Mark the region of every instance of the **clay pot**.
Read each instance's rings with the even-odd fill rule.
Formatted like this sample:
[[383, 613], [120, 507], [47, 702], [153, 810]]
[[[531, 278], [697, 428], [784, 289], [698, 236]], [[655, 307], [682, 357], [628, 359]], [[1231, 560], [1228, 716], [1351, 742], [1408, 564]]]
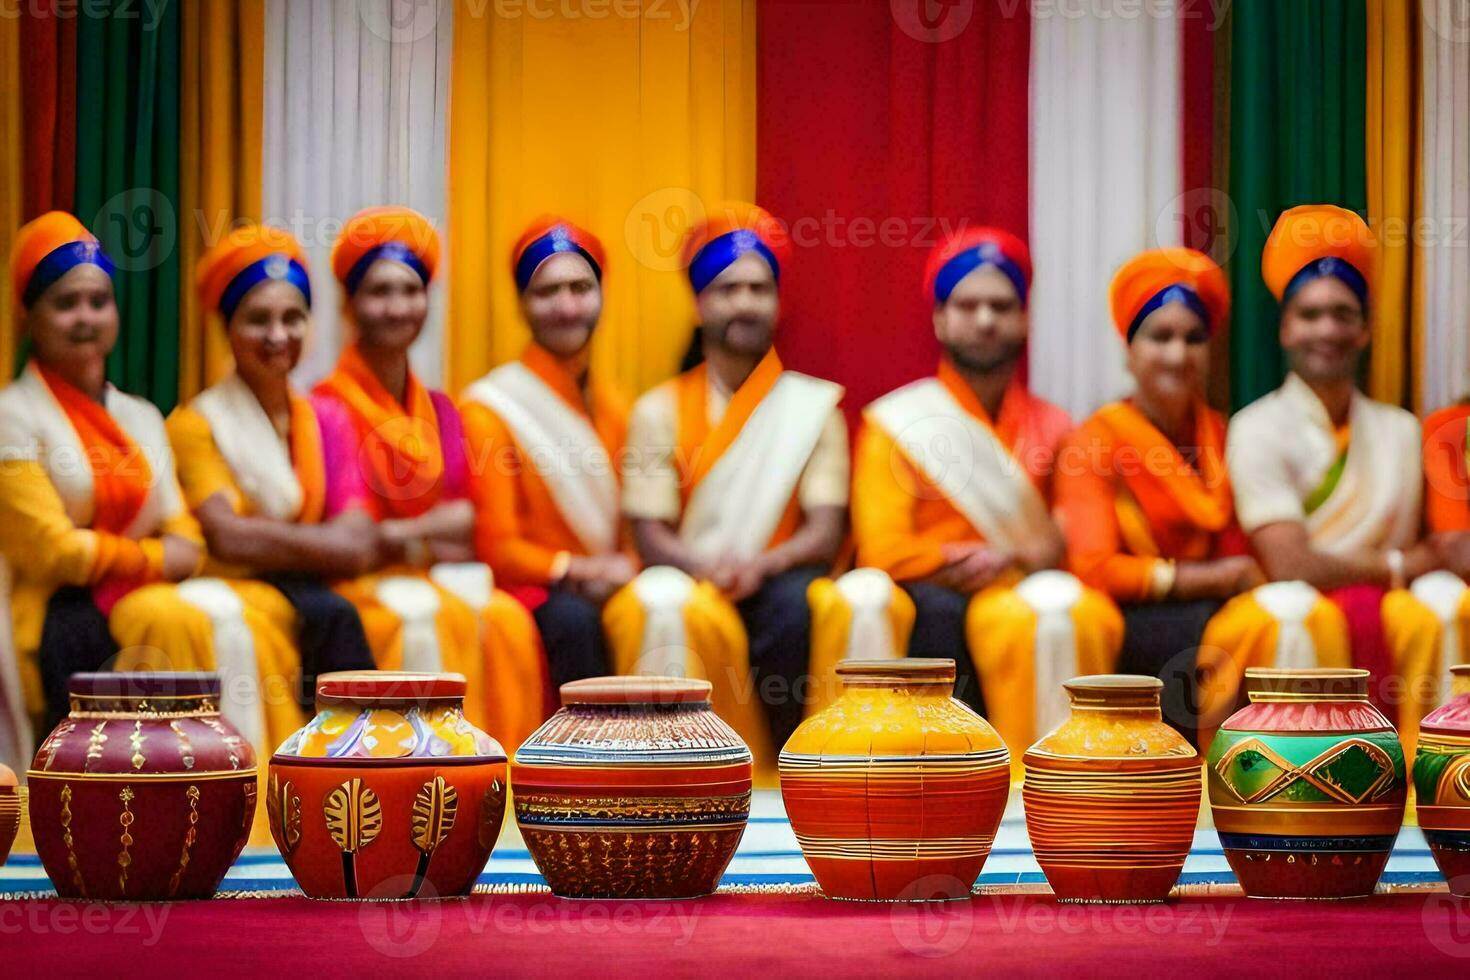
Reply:
[[512, 770], [516, 818], [532, 858], [556, 895], [582, 898], [683, 898], [707, 894], [715, 890], [742, 836], [749, 815], [753, 757], [744, 742], [709, 706], [711, 684], [701, 680], [643, 676], [583, 679], [561, 686], [562, 707], [517, 750]]
[[[1453, 895], [1470, 898], [1470, 688], [1425, 716], [1421, 724], [1417, 754], [1413, 764], [1413, 778], [1416, 792], [1418, 822]], [[1470, 687], [1470, 663], [1450, 667], [1456, 689]]]
[[464, 719], [465, 679], [462, 675], [375, 671], [330, 673], [317, 678], [317, 716], [280, 746], [270, 762], [266, 801], [273, 839], [301, 888], [309, 897], [387, 899], [467, 896], [491, 854], [501, 828], [507, 793], [506, 755], [498, 743]]
[[1189, 742], [1163, 722], [1160, 707], [1162, 684], [1157, 678], [1128, 675], [1097, 675], [1077, 678], [1063, 684], [1071, 704], [1071, 717], [1025, 752], [1023, 798], [1033, 851], [1059, 901], [1129, 903], [1163, 901], [1175, 884], [1191, 846], [1202, 795], [1201, 760]]
[[1248, 705], [1227, 719], [1210, 748], [1207, 771], [1211, 808], [1226, 856], [1247, 896], [1277, 898], [1341, 898], [1371, 895], [1382, 872], [1403, 819], [1407, 789], [1402, 748], [1392, 724], [1367, 700], [1368, 671], [1353, 669], [1246, 669]]
[[74, 674], [69, 683], [70, 713], [42, 744], [28, 773], [29, 816], [38, 854], [60, 898], [142, 900], [206, 898], [213, 894], [247, 841], [256, 804], [257, 774], [254, 750], [219, 713], [220, 685], [218, 675], [192, 673]]
[[835, 669], [842, 688], [835, 703], [802, 723], [780, 753], [781, 790], [790, 822], [818, 884], [829, 897], [856, 900], [913, 901], [967, 898], [989, 854], [1006, 804], [1009, 788], [1009, 755], [1001, 739], [985, 720], [952, 697], [956, 670], [952, 660], [895, 659], [841, 662]]
[[14, 771], [0, 763], [0, 866], [4, 865], [18, 833], [22, 808], [22, 801]]

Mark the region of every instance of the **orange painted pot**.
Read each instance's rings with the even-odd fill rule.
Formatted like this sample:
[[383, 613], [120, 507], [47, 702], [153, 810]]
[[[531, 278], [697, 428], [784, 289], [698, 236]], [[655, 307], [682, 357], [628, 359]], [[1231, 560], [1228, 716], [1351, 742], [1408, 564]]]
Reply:
[[19, 829], [22, 804], [16, 777], [13, 771], [0, 763], [0, 867], [5, 864]]
[[799, 726], [780, 754], [781, 790], [788, 816], [807, 862], [822, 890], [830, 897], [855, 900], [914, 901], [967, 898], [989, 854], [1006, 804], [1009, 788], [1009, 756], [1002, 740], [985, 720], [952, 697], [955, 675], [953, 660], [899, 659], [843, 662], [835, 669], [842, 689], [834, 703]]
[[255, 812], [258, 774], [252, 746], [221, 716], [219, 676], [199, 673], [102, 673], [73, 675], [69, 683], [70, 712], [42, 744], [28, 773], [28, 812], [38, 855], [60, 898], [118, 901], [208, 898], [212, 895], [245, 845]]
[[1367, 698], [1368, 671], [1344, 668], [1290, 669], [1247, 668], [1246, 681], [1250, 704], [1227, 719], [1212, 743], [1206, 771], [1212, 814], [1227, 859], [1247, 896], [1269, 898], [1344, 898], [1372, 895], [1403, 821], [1407, 789], [1403, 752], [1394, 727]]
[[1163, 722], [1160, 707], [1161, 682], [1156, 678], [1127, 675], [1097, 675], [1076, 678], [1063, 684], [1071, 703], [1071, 717], [1024, 753], [1023, 799], [1032, 849], [1059, 901], [1100, 903], [1162, 902], [1176, 882], [1191, 846], [1202, 794], [1201, 760], [1190, 743]]
[[309, 897], [378, 899], [433, 898], [467, 895], [487, 862], [501, 828], [507, 793], [506, 756], [497, 742], [463, 718], [466, 681], [462, 675], [379, 671], [331, 673], [318, 677], [316, 717], [279, 747], [270, 763], [266, 795], [272, 836], [299, 886]]
[[562, 707], [517, 750], [512, 771], [516, 817], [530, 854], [555, 895], [580, 898], [685, 898], [713, 893], [736, 849], [749, 817], [753, 757], [744, 742], [709, 706], [711, 685], [704, 680], [640, 676], [591, 678], [561, 686]]
[[[1452, 894], [1470, 898], [1470, 690], [1465, 690], [1425, 717], [1421, 725], [1412, 774], [1416, 790], [1418, 823]], [[1455, 688], [1470, 687], [1470, 663], [1450, 667]]]

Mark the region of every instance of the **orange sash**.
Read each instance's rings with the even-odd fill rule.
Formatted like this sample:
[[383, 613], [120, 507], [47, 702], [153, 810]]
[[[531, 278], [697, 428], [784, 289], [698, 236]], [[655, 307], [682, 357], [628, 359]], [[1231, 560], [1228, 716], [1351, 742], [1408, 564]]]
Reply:
[[691, 493], [735, 440], [751, 415], [773, 388], [784, 369], [773, 346], [731, 397], [724, 415], [712, 430], [708, 421], [708, 369], [705, 363], [676, 378], [678, 420], [678, 460], [681, 497], [686, 504]]
[[334, 372], [318, 386], [339, 398], [353, 415], [359, 441], [356, 456], [367, 484], [383, 516], [403, 518], [417, 516], [431, 509], [442, 495], [445, 469], [437, 415], [429, 392], [410, 371], [402, 406], [379, 382], [354, 344], [345, 347]]
[[290, 400], [290, 451], [294, 470], [302, 489], [302, 505], [297, 521], [304, 524], [320, 523], [324, 514], [326, 497], [326, 480], [324, 456], [320, 430], [315, 412], [309, 400], [292, 393]]
[[[627, 409], [613, 390], [599, 384], [594, 377], [588, 381], [585, 398], [575, 379], [550, 352], [533, 342], [527, 345], [520, 359], [530, 370], [572, 408], [587, 418], [611, 457], [615, 458], [625, 442]], [[614, 465], [613, 476], [621, 483], [621, 470]]]
[[[1222, 418], [1200, 400], [1194, 406], [1195, 440], [1199, 452], [1193, 464], [1185, 460], [1176, 446], [1129, 401], [1104, 406], [1093, 418], [1095, 423], [1114, 445], [1111, 457], [1129, 493], [1121, 499], [1142, 511], [1146, 526], [1146, 536], [1156, 543], [1156, 553], [1164, 556], [1206, 558], [1210, 552], [1209, 539], [1229, 527], [1234, 518], [1231, 490], [1224, 459], [1225, 426]], [[1117, 449], [1126, 447], [1136, 452], [1126, 466], [1118, 466]], [[1129, 535], [1130, 543], [1136, 549], [1135, 535]], [[1130, 522], [1122, 521], [1126, 533]]]
[[122, 535], [141, 511], [151, 489], [153, 476], [148, 461], [138, 447], [103, 406], [39, 363], [34, 361], [37, 370], [74, 428], [93, 473], [94, 501], [92, 529], [114, 535]]

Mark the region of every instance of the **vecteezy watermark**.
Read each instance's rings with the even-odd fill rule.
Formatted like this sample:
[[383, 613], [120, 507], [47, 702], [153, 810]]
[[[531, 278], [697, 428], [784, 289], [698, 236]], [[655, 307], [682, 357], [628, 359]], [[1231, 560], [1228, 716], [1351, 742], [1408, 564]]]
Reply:
[[159, 27], [170, 0], [0, 0], [0, 19], [16, 19], [24, 16], [64, 20], [82, 18], [93, 20], [108, 19], [130, 21], [141, 21], [142, 30], [151, 32]]
[[364, 27], [372, 34], [393, 44], [413, 44], [435, 33], [441, 22], [447, 25], [453, 8], [452, 0], [359, 0], [357, 8]]
[[149, 271], [162, 265], [176, 250], [178, 238], [177, 214], [173, 204], [166, 195], [152, 187], [132, 187], [115, 194], [102, 205], [90, 224], [110, 259], [119, 270], [133, 272]]
[[[942, 43], [958, 37], [970, 25], [974, 10], [974, 0], [889, 0], [890, 13], [894, 22], [907, 36], [924, 43]], [[1002, 4], [1024, 10], [1025, 0], [1002, 0]]]
[[927, 958], [940, 958], [955, 954], [967, 945], [974, 931], [974, 903], [969, 897], [954, 899], [949, 896], [968, 894], [969, 888], [955, 877], [946, 875], [932, 875], [919, 878], [900, 893], [902, 901], [891, 908], [889, 919], [890, 928], [899, 945], [913, 954]]
[[532, 20], [597, 21], [617, 19], [651, 22], [670, 21], [675, 31], [690, 30], [701, 0], [461, 0], [458, 15], [462, 18], [478, 19], [488, 15], [507, 20], [523, 18]]
[[1470, 0], [1423, 0], [1420, 7], [1425, 24], [1432, 35], [1453, 44], [1463, 44], [1470, 40]]
[[1224, 191], [1217, 188], [1203, 187], [1185, 191], [1171, 200], [1157, 216], [1154, 228], [1154, 247], [1166, 247], [1181, 242], [1208, 254], [1222, 264], [1232, 256], [1238, 240], [1238, 217], [1233, 199]]
[[1199, 902], [1175, 904], [1131, 905], [1078, 904], [1041, 901], [1023, 896], [992, 895], [987, 897], [1000, 929], [1006, 935], [1024, 934], [1039, 937], [1062, 935], [1114, 935], [1148, 937], [1175, 936], [1199, 937], [1206, 947], [1215, 947], [1223, 942], [1235, 909], [1235, 902]]
[[0, 937], [35, 935], [138, 937], [142, 948], [155, 947], [162, 937], [164, 928], [174, 906], [166, 903], [122, 904], [83, 904], [28, 902], [0, 902]]
[[[668, 942], [677, 947], [687, 946], [693, 939], [700, 911], [696, 902], [673, 902], [647, 905], [618, 902], [574, 901], [526, 896], [488, 897], [484, 900], [440, 901], [420, 890], [420, 897], [412, 900], [364, 902], [359, 910], [358, 925], [366, 943], [379, 954], [394, 959], [410, 959], [430, 953], [447, 930], [455, 936], [526, 935], [537, 937], [573, 937], [637, 936], [651, 943]], [[385, 881], [371, 897], [393, 898], [414, 883], [411, 875]]]
[[[1435, 893], [1427, 897], [1421, 913], [1421, 923], [1425, 936], [1436, 949], [1451, 957], [1459, 959], [1470, 959], [1470, 899], [1458, 897], [1452, 894]], [[1453, 889], [1463, 894], [1470, 883], [1463, 880], [1452, 882]]]

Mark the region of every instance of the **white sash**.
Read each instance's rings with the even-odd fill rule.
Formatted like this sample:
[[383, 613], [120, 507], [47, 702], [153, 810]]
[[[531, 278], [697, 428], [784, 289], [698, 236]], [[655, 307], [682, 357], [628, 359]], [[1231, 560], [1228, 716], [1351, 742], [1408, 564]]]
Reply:
[[680, 526], [680, 536], [698, 556], [708, 559], [728, 554], [738, 559], [749, 559], [763, 552], [779, 524], [830, 415], [844, 394], [841, 385], [786, 370], [746, 421], [739, 434], [690, 495]]
[[1319, 665], [1316, 644], [1305, 621], [1321, 597], [1317, 590], [1305, 582], [1297, 580], [1271, 582], [1258, 587], [1252, 593], [1257, 604], [1277, 621], [1278, 631], [1272, 666], [1281, 669], [1315, 668]]
[[[1314, 546], [1331, 553], [1345, 553], [1365, 548], [1406, 547], [1417, 535], [1420, 518], [1422, 463], [1418, 427], [1403, 424], [1404, 413], [1355, 393], [1350, 410], [1351, 437], [1347, 460], [1334, 490], [1304, 522]], [[1297, 375], [1291, 374], [1278, 392], [1296, 416], [1293, 424], [1277, 429], [1276, 438], [1288, 440], [1291, 455], [1299, 459], [1310, 489], [1320, 485], [1338, 456], [1333, 426], [1319, 398]]]
[[1459, 608], [1465, 597], [1466, 583], [1452, 572], [1441, 570], [1422, 575], [1411, 584], [1410, 591], [1415, 597], [1435, 614], [1441, 625], [1439, 657], [1439, 669], [1435, 677], [1436, 689], [1434, 705], [1442, 704], [1453, 695], [1453, 678], [1451, 667], [1460, 663], [1463, 655], [1459, 624]]
[[1054, 534], [1047, 506], [1024, 469], [989, 428], [960, 405], [937, 378], [916, 381], [875, 401], [865, 411], [865, 416], [888, 433], [909, 460], [944, 494], [987, 542], [999, 548], [1014, 549], [1025, 540]]
[[572, 408], [548, 385], [520, 361], [505, 364], [469, 386], [463, 395], [492, 409], [508, 427], [536, 473], [544, 481], [557, 509], [589, 554], [603, 554], [616, 550], [619, 516], [618, 485], [605, 447], [587, 418]]
[[857, 568], [846, 573], [835, 581], [835, 586], [849, 607], [851, 616], [843, 659], [879, 660], [902, 657], [895, 637], [889, 612], [897, 587], [886, 573], [877, 568]]
[[304, 495], [286, 441], [282, 439], [271, 420], [248, 385], [232, 371], [228, 376], [196, 397], [192, 405], [209, 424], [213, 439], [242, 492], [257, 513], [281, 521], [293, 522], [300, 516]]

